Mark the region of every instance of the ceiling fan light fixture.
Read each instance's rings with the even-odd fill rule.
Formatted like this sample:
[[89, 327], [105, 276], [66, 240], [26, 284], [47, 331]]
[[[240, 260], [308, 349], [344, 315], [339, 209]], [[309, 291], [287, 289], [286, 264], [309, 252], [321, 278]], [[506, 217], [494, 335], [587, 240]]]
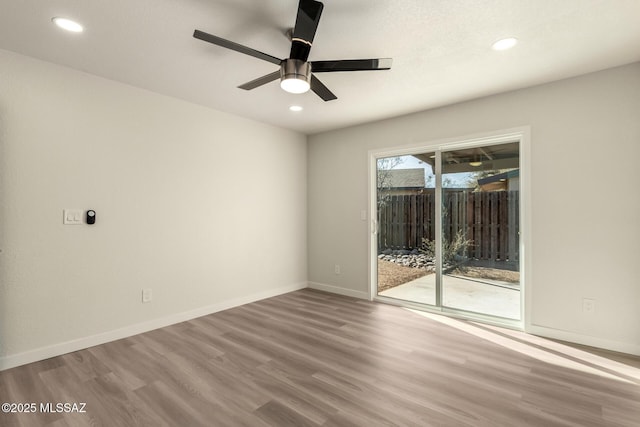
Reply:
[[482, 161], [473, 161], [469, 162], [469, 165], [473, 167], [478, 167], [482, 165], [483, 164]]
[[280, 87], [288, 93], [299, 94], [307, 92], [310, 88], [311, 72], [310, 63], [299, 60], [293, 59], [287, 59], [282, 62], [280, 72], [281, 78]]
[[294, 94], [299, 94], [307, 92], [310, 88], [310, 84], [305, 80], [297, 78], [289, 78], [281, 80], [280, 87], [287, 92]]

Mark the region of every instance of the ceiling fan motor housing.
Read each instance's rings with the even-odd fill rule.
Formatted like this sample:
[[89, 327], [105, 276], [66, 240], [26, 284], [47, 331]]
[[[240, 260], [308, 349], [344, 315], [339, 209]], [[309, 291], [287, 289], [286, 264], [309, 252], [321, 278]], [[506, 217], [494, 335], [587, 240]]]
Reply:
[[[311, 81], [311, 67], [310, 63], [296, 59], [286, 59], [282, 61], [280, 70], [281, 86], [286, 90], [293, 93], [301, 93], [305, 92], [309, 89]], [[289, 88], [284, 86], [290, 85]]]

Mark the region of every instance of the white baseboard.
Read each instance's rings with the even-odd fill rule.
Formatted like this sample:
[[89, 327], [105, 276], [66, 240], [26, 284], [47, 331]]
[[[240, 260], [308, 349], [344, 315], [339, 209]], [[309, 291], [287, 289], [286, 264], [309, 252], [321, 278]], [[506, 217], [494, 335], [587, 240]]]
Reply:
[[16, 354], [0, 357], [0, 371], [91, 347], [182, 322], [264, 299], [306, 288], [307, 282], [277, 288], [243, 297], [233, 299], [188, 311], [174, 314], [160, 318], [97, 334]]
[[640, 345], [636, 344], [609, 340], [605, 339], [562, 330], [555, 329], [547, 327], [535, 325], [528, 325], [525, 330], [528, 333], [544, 337], [573, 343], [593, 347], [629, 354], [640, 355]]
[[337, 294], [356, 298], [369, 300], [369, 296], [367, 292], [354, 290], [320, 283], [314, 282], [308, 282], [308, 286], [309, 288]]

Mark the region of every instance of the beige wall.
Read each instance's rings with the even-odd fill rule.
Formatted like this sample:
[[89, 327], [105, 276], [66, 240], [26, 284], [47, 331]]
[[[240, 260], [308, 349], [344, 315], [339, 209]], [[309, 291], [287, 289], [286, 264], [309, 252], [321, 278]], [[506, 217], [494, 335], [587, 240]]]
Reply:
[[[0, 318], [0, 369], [191, 317], [228, 306], [306, 286], [306, 139], [303, 135], [209, 109], [8, 52], [0, 51]], [[96, 209], [96, 225], [62, 226], [62, 213], [65, 208]], [[153, 289], [153, 302], [141, 304], [141, 288]]]
[[[531, 260], [528, 296], [533, 308], [528, 313], [527, 329], [532, 332], [592, 345], [640, 354], [640, 276], [637, 265], [640, 236], [640, 198], [637, 193], [640, 180], [640, 62], [630, 65], [561, 81], [396, 118], [311, 136], [308, 145], [308, 198], [309, 280], [314, 287], [364, 297], [369, 289], [368, 277], [369, 259], [367, 245], [369, 222], [360, 220], [362, 210], [367, 210], [368, 184], [368, 151], [491, 132], [515, 127], [530, 126], [531, 202]], [[596, 299], [596, 312], [590, 316], [582, 312], [582, 298]], [[341, 265], [341, 275], [334, 274], [334, 264]]]

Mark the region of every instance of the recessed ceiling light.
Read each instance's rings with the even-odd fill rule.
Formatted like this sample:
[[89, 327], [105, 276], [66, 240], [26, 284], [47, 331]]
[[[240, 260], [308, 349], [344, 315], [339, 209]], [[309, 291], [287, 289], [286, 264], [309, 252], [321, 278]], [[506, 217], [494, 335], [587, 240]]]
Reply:
[[83, 31], [83, 26], [78, 23], [72, 20], [64, 18], [59, 17], [55, 17], [51, 19], [57, 26], [68, 31], [78, 33]]
[[492, 49], [498, 51], [506, 50], [511, 48], [515, 46], [518, 42], [519, 41], [515, 38], [507, 38], [496, 41], [492, 46]]
[[293, 105], [289, 107], [289, 110], [294, 112], [298, 112], [303, 110], [303, 107], [298, 105]]

